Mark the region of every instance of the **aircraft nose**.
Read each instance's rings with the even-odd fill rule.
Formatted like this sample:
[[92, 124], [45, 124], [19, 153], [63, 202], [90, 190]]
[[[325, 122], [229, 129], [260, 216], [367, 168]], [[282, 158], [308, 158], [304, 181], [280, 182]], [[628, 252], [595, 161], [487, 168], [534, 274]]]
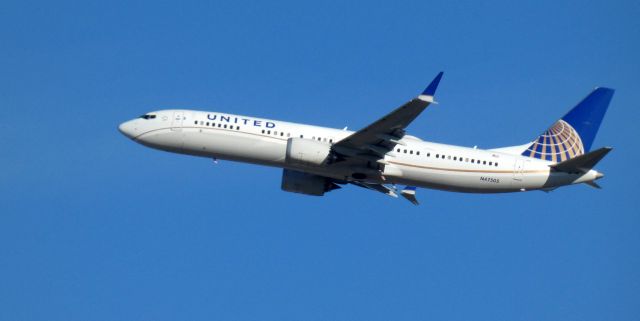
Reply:
[[128, 121], [119, 125], [118, 129], [122, 134], [131, 139], [132, 139], [137, 136], [137, 129], [133, 122], [135, 121]]

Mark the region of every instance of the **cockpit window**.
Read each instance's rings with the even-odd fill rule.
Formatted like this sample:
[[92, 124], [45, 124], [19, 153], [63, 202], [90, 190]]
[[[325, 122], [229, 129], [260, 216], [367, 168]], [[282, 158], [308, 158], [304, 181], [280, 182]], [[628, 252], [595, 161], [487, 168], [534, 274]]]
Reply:
[[156, 115], [150, 114], [146, 114], [141, 116], [138, 118], [149, 119], [155, 119], [156, 117]]

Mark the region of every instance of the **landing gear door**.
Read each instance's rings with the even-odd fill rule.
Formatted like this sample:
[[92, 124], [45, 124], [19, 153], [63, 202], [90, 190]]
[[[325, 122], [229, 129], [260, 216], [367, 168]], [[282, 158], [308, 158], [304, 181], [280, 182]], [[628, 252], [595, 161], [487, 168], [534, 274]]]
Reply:
[[171, 127], [172, 132], [173, 131], [181, 131], [182, 129], [183, 122], [184, 116], [184, 112], [180, 111], [175, 111], [173, 115]]

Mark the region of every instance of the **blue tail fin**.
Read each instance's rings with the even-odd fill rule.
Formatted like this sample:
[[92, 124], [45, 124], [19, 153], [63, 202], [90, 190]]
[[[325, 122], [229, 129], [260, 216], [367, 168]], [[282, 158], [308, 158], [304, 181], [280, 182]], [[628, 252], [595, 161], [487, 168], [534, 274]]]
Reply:
[[594, 139], [614, 93], [614, 90], [609, 88], [597, 88], [585, 98], [564, 116], [543, 133], [536, 139], [532, 143], [522, 154], [524, 156], [556, 162], [564, 161], [583, 154], [590, 151]]

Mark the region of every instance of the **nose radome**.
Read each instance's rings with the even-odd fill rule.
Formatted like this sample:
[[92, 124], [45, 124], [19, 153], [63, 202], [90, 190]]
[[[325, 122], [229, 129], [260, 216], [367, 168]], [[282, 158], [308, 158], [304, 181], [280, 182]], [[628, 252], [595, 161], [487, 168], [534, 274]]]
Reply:
[[119, 125], [118, 129], [122, 134], [131, 139], [133, 139], [136, 135], [136, 129], [133, 123], [133, 121], [128, 121]]

